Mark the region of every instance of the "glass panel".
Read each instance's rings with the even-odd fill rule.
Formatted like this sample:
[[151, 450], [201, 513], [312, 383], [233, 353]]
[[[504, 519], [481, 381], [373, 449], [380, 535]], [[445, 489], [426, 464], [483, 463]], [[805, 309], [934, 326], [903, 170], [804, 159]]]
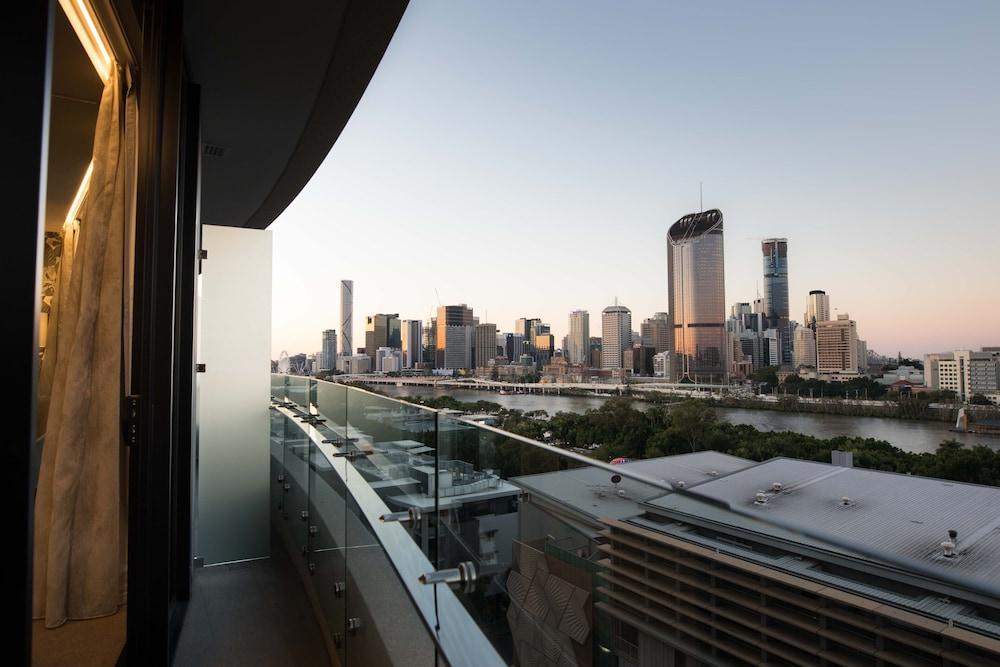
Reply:
[[[310, 441], [303, 429], [289, 419], [286, 429], [283, 463], [285, 472], [284, 495], [284, 511], [282, 517], [295, 550], [304, 555], [308, 545], [309, 473], [308, 460], [310, 449]], [[295, 421], [300, 421], [302, 416], [298, 416]]]
[[271, 395], [274, 400], [279, 401], [284, 401], [287, 395], [285, 390], [287, 376], [280, 374], [271, 374]]
[[309, 403], [309, 386], [310, 378], [303, 376], [286, 376], [287, 382], [287, 398], [303, 409], [308, 409]]
[[[442, 414], [438, 424], [440, 467], [438, 491], [439, 512], [432, 523], [437, 539], [437, 570], [453, 569], [465, 562], [473, 563], [477, 578], [475, 589], [460, 595], [462, 603], [505, 660], [524, 664], [535, 661], [540, 655], [569, 664], [602, 664], [595, 625], [609, 621], [595, 618], [594, 596], [599, 568], [597, 542], [601, 518], [620, 518], [638, 513], [638, 502], [664, 493], [662, 487], [620, 477], [615, 470], [556, 449]], [[574, 520], [558, 507], [565, 502], [581, 511]]]

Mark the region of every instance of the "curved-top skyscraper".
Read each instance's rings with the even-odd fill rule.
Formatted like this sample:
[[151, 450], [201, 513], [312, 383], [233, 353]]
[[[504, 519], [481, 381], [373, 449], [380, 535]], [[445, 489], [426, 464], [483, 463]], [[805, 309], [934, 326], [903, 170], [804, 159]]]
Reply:
[[728, 358], [726, 352], [724, 262], [723, 239], [723, 214], [718, 208], [686, 215], [675, 222], [668, 231], [668, 298], [672, 327], [674, 360], [670, 367], [674, 381], [724, 383], [728, 378]]

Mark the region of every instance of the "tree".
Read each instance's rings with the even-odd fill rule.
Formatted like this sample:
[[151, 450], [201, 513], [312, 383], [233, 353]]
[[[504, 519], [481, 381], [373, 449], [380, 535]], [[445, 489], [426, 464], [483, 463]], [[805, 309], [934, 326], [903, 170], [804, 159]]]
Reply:
[[751, 378], [755, 383], [768, 385], [770, 387], [777, 387], [778, 383], [778, 379], [777, 372], [780, 366], [768, 366], [758, 369], [752, 373]]
[[975, 394], [970, 398], [969, 403], [973, 405], [992, 405], [991, 401], [983, 394]]
[[703, 402], [696, 400], [687, 400], [674, 406], [671, 410], [671, 430], [686, 441], [691, 452], [700, 451], [717, 424], [717, 416], [714, 410]]

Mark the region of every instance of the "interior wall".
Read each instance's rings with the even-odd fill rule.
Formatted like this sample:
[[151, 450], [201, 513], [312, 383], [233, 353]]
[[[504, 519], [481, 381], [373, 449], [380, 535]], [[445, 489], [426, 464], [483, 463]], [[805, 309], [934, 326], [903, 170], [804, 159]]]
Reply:
[[202, 248], [208, 253], [202, 264], [199, 311], [199, 362], [206, 365], [198, 380], [199, 435], [195, 553], [208, 565], [269, 556], [269, 427], [272, 239], [270, 231], [205, 225], [202, 229]]

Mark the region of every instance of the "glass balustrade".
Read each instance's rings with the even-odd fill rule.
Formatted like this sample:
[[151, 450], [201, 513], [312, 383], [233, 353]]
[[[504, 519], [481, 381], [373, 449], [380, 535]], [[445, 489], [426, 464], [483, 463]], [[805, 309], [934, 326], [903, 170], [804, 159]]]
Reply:
[[[272, 380], [272, 506], [290, 549], [298, 555], [331, 647], [341, 664], [525, 664], [616, 665], [612, 624], [595, 606], [601, 563], [602, 520], [634, 515], [638, 503], [670, 490], [666, 482], [644, 479], [595, 460], [467, 420], [452, 411], [433, 410], [354, 387], [302, 377], [275, 375]], [[559, 508], [568, 500], [581, 510], [569, 516]]]

